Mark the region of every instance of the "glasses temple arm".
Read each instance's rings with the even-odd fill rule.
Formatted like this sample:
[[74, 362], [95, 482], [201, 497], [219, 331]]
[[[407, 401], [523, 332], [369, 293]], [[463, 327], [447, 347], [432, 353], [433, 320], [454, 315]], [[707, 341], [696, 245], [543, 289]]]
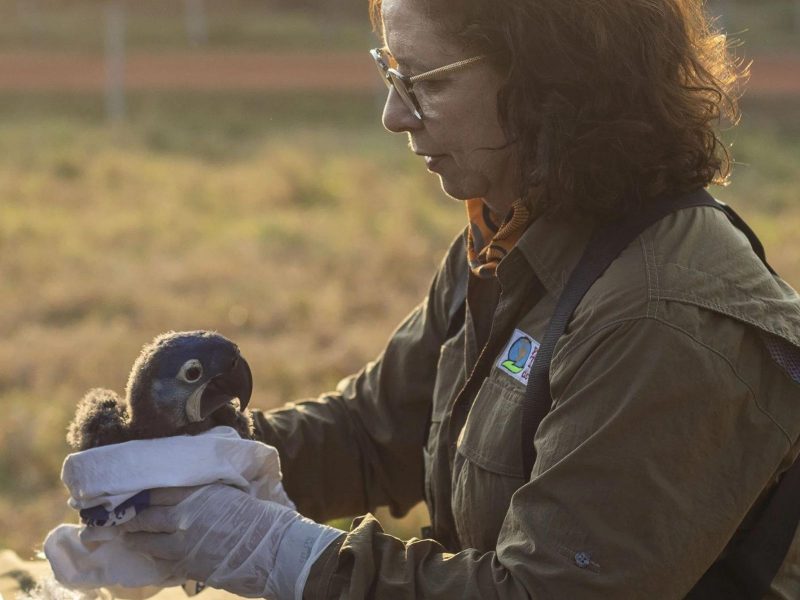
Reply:
[[413, 84], [419, 81], [422, 81], [433, 78], [441, 74], [458, 70], [477, 62], [486, 58], [485, 54], [467, 59], [429, 71], [409, 78], [408, 81]]

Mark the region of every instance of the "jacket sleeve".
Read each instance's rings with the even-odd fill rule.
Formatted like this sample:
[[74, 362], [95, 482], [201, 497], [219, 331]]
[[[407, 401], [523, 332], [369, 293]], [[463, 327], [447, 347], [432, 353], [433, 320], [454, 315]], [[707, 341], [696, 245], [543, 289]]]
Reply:
[[394, 515], [402, 515], [422, 499], [424, 478], [422, 450], [432, 399], [437, 361], [454, 305], [458, 300], [466, 269], [464, 242], [461, 234], [454, 241], [434, 277], [427, 296], [406, 318], [392, 335], [381, 355], [360, 372], [341, 381], [336, 390], [317, 399], [295, 403], [270, 412], [253, 411], [257, 438], [277, 448], [281, 459], [286, 491], [303, 515], [318, 521], [364, 513], [388, 505]]
[[[554, 359], [551, 383], [555, 405], [536, 435], [538, 455], [530, 480], [514, 493], [494, 551], [482, 553], [472, 549], [449, 555], [435, 541], [414, 539], [404, 542], [383, 533], [374, 518], [368, 516], [320, 557], [307, 580], [304, 598], [377, 598], [510, 599], [631, 600], [683, 598], [724, 548], [758, 497], [780, 470], [789, 466], [799, 431], [781, 426], [791, 418], [798, 423], [798, 408], [786, 409], [798, 389], [765, 356], [756, 334], [744, 332], [738, 356], [725, 355], [709, 348], [703, 340], [655, 319], [644, 318], [610, 326]], [[745, 370], [755, 375], [748, 381], [740, 374]]]

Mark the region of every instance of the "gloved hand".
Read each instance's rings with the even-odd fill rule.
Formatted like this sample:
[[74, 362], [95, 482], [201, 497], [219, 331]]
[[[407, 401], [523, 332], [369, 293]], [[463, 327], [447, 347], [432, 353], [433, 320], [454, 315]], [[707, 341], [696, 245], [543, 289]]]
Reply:
[[241, 596], [268, 598], [274, 600], [300, 598], [310, 568], [325, 548], [344, 532], [306, 519], [292, 509], [273, 502], [258, 499], [230, 486], [211, 485], [194, 490], [160, 490], [158, 504], [170, 504], [170, 498], [178, 503], [171, 506], [152, 506], [121, 527], [127, 546], [166, 566], [174, 576], [203, 581], [210, 586], [227, 590]]

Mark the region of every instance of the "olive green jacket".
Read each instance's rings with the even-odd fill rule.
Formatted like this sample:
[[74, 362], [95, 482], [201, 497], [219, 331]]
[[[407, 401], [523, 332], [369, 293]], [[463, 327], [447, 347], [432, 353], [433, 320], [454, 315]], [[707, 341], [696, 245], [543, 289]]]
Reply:
[[[724, 549], [753, 508], [800, 452], [800, 386], [788, 373], [800, 379], [800, 318], [800, 299], [791, 287], [765, 270], [744, 238], [718, 210], [698, 208], [679, 211], [653, 226], [628, 247], [588, 292], [555, 350], [551, 373], [553, 407], [535, 436], [537, 458], [531, 475], [522, 477], [520, 414], [527, 367], [526, 352], [541, 340], [556, 301], [589, 236], [585, 228], [539, 219], [498, 267], [497, 280], [487, 281], [468, 276], [463, 238], [455, 240], [434, 279], [429, 294], [395, 331], [380, 357], [327, 396], [256, 416], [260, 438], [280, 449], [287, 491], [304, 515], [319, 520], [367, 512], [387, 504], [399, 516], [424, 497], [432, 517], [432, 538], [402, 541], [383, 533], [377, 521], [368, 514], [317, 559], [306, 583], [304, 598], [571, 599], [681, 599]], [[800, 599], [800, 536], [775, 583], [771, 598]], [[447, 339], [448, 323], [467, 285], [467, 321], [455, 337]], [[510, 343], [524, 336], [533, 342]]]

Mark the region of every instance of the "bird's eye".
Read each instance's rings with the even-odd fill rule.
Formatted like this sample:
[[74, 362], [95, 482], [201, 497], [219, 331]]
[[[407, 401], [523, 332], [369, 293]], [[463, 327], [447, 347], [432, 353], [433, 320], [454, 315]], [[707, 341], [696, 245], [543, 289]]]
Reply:
[[195, 359], [191, 359], [182, 366], [178, 376], [178, 378], [188, 383], [195, 383], [202, 377], [203, 371], [201, 363]]

